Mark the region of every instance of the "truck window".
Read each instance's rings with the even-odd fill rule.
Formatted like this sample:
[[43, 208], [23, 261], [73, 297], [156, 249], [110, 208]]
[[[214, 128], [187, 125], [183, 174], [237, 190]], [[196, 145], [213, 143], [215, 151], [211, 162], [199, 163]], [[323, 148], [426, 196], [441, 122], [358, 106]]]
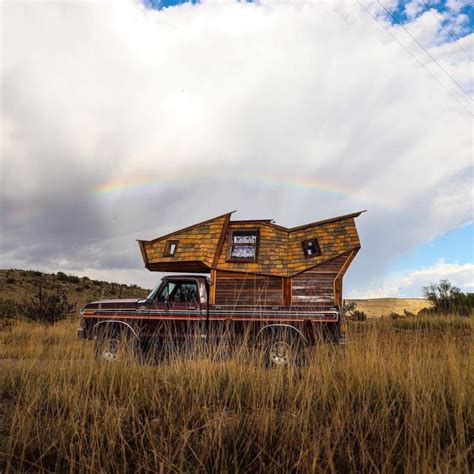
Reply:
[[167, 301], [172, 302], [199, 302], [199, 295], [198, 291], [197, 282], [176, 282], [168, 281], [166, 285], [162, 289], [159, 294], [157, 298], [157, 302], [163, 302]]
[[197, 285], [195, 282], [183, 283], [185, 282], [178, 284], [178, 287], [174, 293], [173, 297], [173, 301], [178, 302], [199, 302]]
[[169, 281], [168, 281], [158, 295], [157, 300], [159, 302], [163, 302], [167, 299], [168, 295], [171, 295], [173, 291], [176, 286], [176, 283]]

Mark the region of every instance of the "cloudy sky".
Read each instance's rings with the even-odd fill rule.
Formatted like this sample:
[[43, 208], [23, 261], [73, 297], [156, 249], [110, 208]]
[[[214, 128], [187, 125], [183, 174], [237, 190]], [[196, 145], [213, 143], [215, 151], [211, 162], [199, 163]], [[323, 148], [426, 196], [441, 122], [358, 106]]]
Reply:
[[473, 224], [473, 100], [474, 16], [468, 1], [275, 1], [241, 2], [226, 0], [189, 3], [131, 0], [85, 1], [8, 1], [1, 4], [1, 69], [0, 268], [28, 268], [54, 272], [59, 271], [153, 287], [158, 275], [145, 271], [135, 239], [148, 239], [237, 208], [236, 219], [272, 218], [282, 225], [291, 226], [365, 209], [369, 210], [356, 220], [363, 245], [346, 278], [345, 296], [420, 296], [420, 286], [447, 277], [466, 291], [474, 291]]

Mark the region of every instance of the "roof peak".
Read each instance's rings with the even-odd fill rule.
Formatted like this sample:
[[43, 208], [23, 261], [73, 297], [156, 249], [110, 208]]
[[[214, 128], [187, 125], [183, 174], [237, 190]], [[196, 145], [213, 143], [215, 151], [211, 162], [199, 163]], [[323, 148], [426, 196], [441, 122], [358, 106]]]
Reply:
[[242, 220], [231, 220], [230, 223], [239, 223], [243, 224], [248, 223], [262, 223], [273, 226], [282, 230], [285, 230], [289, 232], [300, 230], [305, 228], [337, 221], [350, 218], [354, 218], [359, 216], [363, 213], [368, 211], [366, 210], [362, 210], [357, 212], [334, 217], [305, 224], [299, 226], [291, 227], [286, 227], [278, 224], [272, 219], [264, 219]]

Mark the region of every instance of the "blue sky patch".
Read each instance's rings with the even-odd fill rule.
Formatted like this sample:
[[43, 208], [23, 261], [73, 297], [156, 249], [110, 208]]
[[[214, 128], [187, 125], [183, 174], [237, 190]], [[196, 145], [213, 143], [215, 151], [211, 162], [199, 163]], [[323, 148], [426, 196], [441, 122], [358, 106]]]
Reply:
[[435, 264], [441, 258], [449, 262], [456, 262], [461, 264], [474, 262], [474, 222], [447, 233], [425, 244], [419, 246], [399, 256], [390, 266], [390, 271], [396, 272], [410, 270], [414, 268], [427, 267]]

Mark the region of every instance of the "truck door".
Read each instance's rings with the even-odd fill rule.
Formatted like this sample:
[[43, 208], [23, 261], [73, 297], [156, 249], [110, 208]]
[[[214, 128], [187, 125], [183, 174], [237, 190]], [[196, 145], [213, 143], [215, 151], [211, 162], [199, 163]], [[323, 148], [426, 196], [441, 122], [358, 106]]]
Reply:
[[201, 310], [198, 282], [192, 279], [186, 280], [173, 280], [169, 279], [166, 283], [160, 290], [157, 295], [155, 305], [159, 311], [165, 323], [165, 332], [167, 337], [182, 339], [188, 336], [193, 335], [200, 336], [204, 328], [206, 316]]

